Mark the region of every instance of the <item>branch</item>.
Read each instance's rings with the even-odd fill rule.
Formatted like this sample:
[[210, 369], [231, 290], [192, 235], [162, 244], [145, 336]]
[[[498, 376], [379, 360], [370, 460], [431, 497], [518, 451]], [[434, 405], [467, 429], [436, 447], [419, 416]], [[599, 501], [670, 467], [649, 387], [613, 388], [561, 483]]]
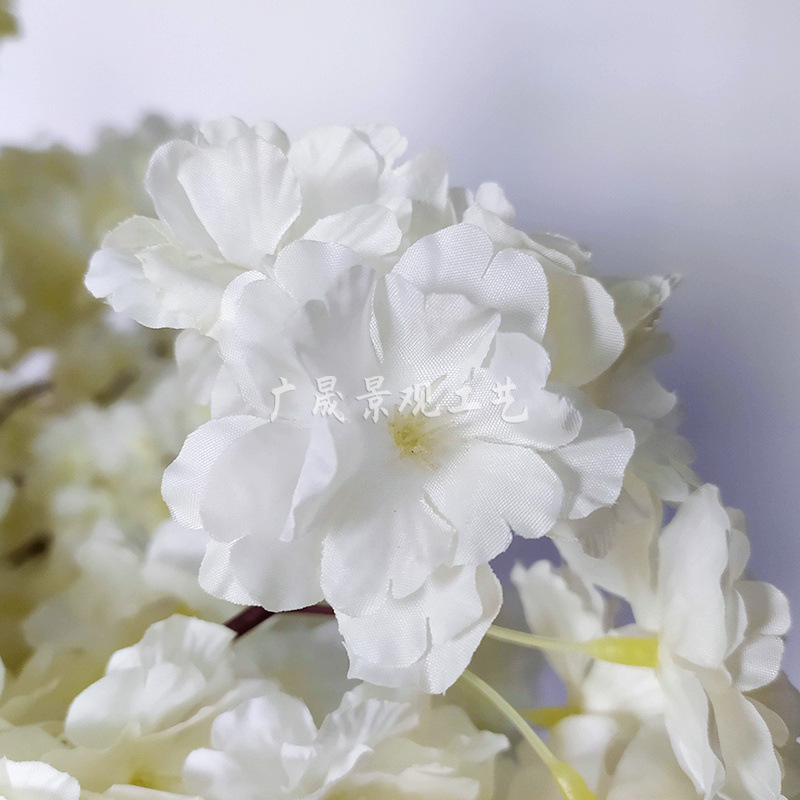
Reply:
[[52, 382], [48, 380], [32, 383], [20, 389], [3, 400], [0, 404], [0, 424], [4, 423], [16, 410], [33, 401], [53, 388]]
[[225, 623], [225, 626], [234, 631], [237, 639], [277, 613], [302, 613], [329, 616], [333, 616], [334, 612], [332, 608], [326, 605], [319, 604], [284, 612], [271, 612], [259, 606], [250, 606], [244, 609]]

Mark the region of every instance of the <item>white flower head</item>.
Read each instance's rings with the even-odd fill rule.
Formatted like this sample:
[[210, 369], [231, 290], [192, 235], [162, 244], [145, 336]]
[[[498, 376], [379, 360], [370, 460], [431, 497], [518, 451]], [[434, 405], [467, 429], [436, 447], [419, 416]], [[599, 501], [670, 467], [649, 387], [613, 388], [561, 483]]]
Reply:
[[[153, 155], [146, 183], [159, 219], [132, 218], [111, 233], [93, 260], [86, 283], [93, 293], [148, 326], [195, 329], [205, 334], [214, 328], [224, 287], [244, 271], [253, 270], [278, 277], [295, 269], [304, 252], [326, 242], [350, 250], [361, 263], [379, 264], [400, 247], [403, 234], [411, 225], [415, 202], [434, 209], [439, 201], [430, 187], [443, 181], [436, 168], [429, 178], [418, 158], [395, 170], [393, 160], [405, 150], [405, 142], [394, 129], [374, 126], [366, 131], [326, 125], [292, 143], [272, 122], [249, 126], [233, 118], [200, 125], [192, 141], [180, 138], [163, 146]], [[290, 283], [314, 280], [313, 263], [307, 276], [296, 274]]]
[[[663, 723], [653, 717], [632, 728], [613, 716], [597, 714], [584, 714], [566, 718], [552, 728], [547, 742], [556, 755], [577, 768], [598, 800], [698, 800], [699, 796], [691, 782], [681, 769], [672, 751]], [[507, 799], [522, 800], [530, 796], [531, 785], [537, 787], [536, 797], [542, 800], [563, 800], [563, 794], [555, 785], [543, 764], [526, 749], [519, 748], [518, 756], [519, 766], [511, 771]]]
[[263, 678], [240, 676], [231, 644], [235, 633], [221, 625], [176, 615], [151, 626], [138, 644], [117, 651], [108, 662], [105, 675], [78, 695], [68, 710], [64, 727], [65, 738], [74, 747], [50, 753], [47, 760], [79, 777], [83, 786], [94, 791], [103, 791], [114, 783], [131, 783], [169, 791], [180, 787], [180, 770], [187, 753], [205, 742], [215, 717], [250, 696], [269, 689], [273, 684]]
[[[324, 599], [349, 618], [396, 614], [402, 606], [433, 623], [424, 612], [442, 580], [471, 590], [469, 602], [451, 593], [441, 607], [475, 609], [453, 628], [455, 616], [445, 625], [452, 635], [491, 621], [474, 576], [463, 580], [445, 572], [434, 578], [437, 569], [476, 568], [507, 548], [513, 532], [530, 538], [546, 534], [558, 519], [583, 516], [615, 500], [634, 441], [612, 413], [598, 411], [580, 394], [548, 386], [549, 357], [541, 343], [548, 295], [538, 267], [522, 253], [504, 251], [494, 257], [487, 236], [473, 226], [460, 226], [418, 241], [385, 279], [359, 267], [349, 270], [320, 301], [312, 301], [289, 320], [283, 334], [293, 345], [295, 357], [271, 367], [266, 346], [258, 345], [258, 316], [247, 294], [260, 291], [262, 281], [251, 282], [242, 293], [239, 306], [255, 328], [223, 346], [223, 352], [238, 351], [234, 375], [255, 400], [250, 405], [264, 416], [227, 416], [212, 420], [189, 437], [180, 457], [165, 473], [164, 494], [176, 520], [190, 528], [204, 528], [214, 540], [230, 543], [219, 570], [229, 570], [253, 600], [273, 610], [302, 607]], [[446, 277], [458, 260], [470, 260], [474, 286], [463, 293], [424, 291], [403, 275], [425, 284], [425, 269], [438, 252], [441, 275]], [[498, 299], [497, 280], [479, 278], [514, 266], [521, 276], [530, 273], [533, 300], [528, 304]], [[267, 417], [272, 381], [285, 366], [292, 385], [309, 387], [284, 400], [283, 416]], [[373, 388], [392, 399], [382, 408], [365, 406], [371, 378], [380, 377]], [[447, 679], [422, 684], [446, 689]], [[314, 393], [314, 408], [302, 407]]]
[[[723, 509], [715, 486], [704, 485], [687, 499], [660, 534], [647, 525], [630, 528], [600, 560], [586, 556], [578, 545], [561, 542], [561, 548], [571, 566], [585, 578], [629, 601], [638, 630], [658, 637], [660, 665], [654, 672], [658, 685], [642, 695], [644, 702], [638, 713], [651, 713], [660, 707], [676, 757], [700, 793], [751, 800], [781, 797], [781, 770], [774, 746], [786, 744], [785, 725], [776, 724], [772, 713], [750, 695], [778, 678], [783, 650], [782, 636], [790, 627], [787, 600], [774, 586], [742, 577], [750, 552], [740, 513]], [[594, 671], [594, 688], [611, 687], [609, 671]], [[627, 693], [629, 708], [636, 710], [637, 700], [620, 684], [620, 696]]]
[[248, 800], [280, 798], [309, 800], [326, 797], [395, 797], [398, 791], [411, 798], [438, 796], [484, 799], [494, 796], [493, 768], [495, 756], [508, 746], [504, 736], [476, 731], [462, 710], [451, 706], [430, 710], [424, 698], [394, 694], [363, 684], [345, 694], [338, 708], [327, 716], [318, 728], [302, 701], [278, 691], [248, 701], [217, 718], [212, 731], [212, 749], [197, 750], [187, 758], [185, 770], [186, 788], [211, 800]]
[[0, 760], [0, 796], [8, 800], [78, 800], [81, 788], [77, 780], [45, 763], [33, 761], [15, 762], [3, 756]]

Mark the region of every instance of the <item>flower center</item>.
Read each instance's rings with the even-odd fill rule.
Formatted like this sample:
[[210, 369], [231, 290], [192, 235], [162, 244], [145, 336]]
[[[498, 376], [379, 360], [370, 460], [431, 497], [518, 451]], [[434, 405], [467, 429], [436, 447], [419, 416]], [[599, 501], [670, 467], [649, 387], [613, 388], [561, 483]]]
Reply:
[[404, 414], [395, 409], [388, 419], [388, 425], [394, 442], [402, 456], [414, 458], [422, 462], [429, 467], [436, 467], [438, 463], [435, 457], [438, 446], [440, 424], [438, 418], [431, 418], [420, 415]]

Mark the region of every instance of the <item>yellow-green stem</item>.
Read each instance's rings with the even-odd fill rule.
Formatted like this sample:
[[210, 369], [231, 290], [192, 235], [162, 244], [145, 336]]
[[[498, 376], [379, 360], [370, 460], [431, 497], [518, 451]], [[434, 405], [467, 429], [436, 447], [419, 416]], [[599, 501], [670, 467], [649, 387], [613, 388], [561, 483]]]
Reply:
[[556, 757], [515, 708], [493, 688], [468, 670], [462, 674], [461, 679], [488, 700], [522, 735], [547, 767], [560, 790], [565, 800], [596, 800], [595, 795], [588, 788], [582, 776], [570, 765]]
[[596, 659], [621, 664], [654, 668], [658, 666], [658, 639], [653, 637], [623, 637], [609, 636], [586, 641], [563, 640], [505, 628], [500, 626], [492, 625], [486, 633], [489, 637], [521, 646], [555, 652], [579, 652], [587, 654]]

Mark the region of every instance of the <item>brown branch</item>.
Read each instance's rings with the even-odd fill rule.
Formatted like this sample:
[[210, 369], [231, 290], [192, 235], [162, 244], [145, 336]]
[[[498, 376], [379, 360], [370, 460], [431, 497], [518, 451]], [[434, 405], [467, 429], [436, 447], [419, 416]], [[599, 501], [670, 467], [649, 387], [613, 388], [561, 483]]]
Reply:
[[53, 539], [52, 533], [46, 531], [42, 531], [24, 543], [8, 552], [1, 559], [13, 567], [20, 567], [32, 560], [47, 554], [50, 549]]
[[136, 381], [138, 377], [138, 372], [131, 370], [124, 370], [119, 373], [110, 381], [108, 385], [96, 393], [92, 399], [96, 403], [102, 406], [106, 406], [110, 405], [122, 396]]
[[283, 612], [271, 612], [259, 606], [249, 606], [223, 624], [236, 633], [237, 639], [256, 627], [261, 623], [278, 613], [303, 613], [330, 616], [334, 614], [333, 609], [326, 605], [319, 604], [299, 609]]
[[32, 383], [20, 389], [0, 402], [0, 424], [3, 424], [15, 411], [45, 394], [53, 388], [52, 382], [48, 380]]

